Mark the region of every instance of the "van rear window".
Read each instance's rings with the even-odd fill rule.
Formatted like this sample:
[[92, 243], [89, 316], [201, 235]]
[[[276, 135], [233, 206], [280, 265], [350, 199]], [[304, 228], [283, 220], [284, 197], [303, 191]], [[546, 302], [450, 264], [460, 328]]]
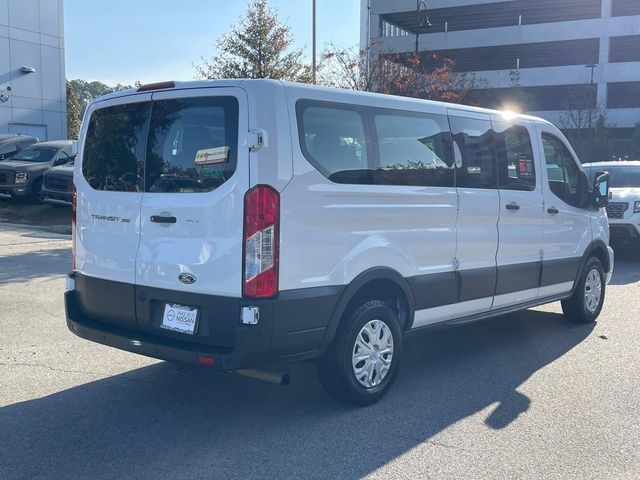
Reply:
[[221, 185], [234, 174], [237, 162], [238, 124], [238, 101], [232, 97], [192, 97], [122, 105], [97, 110], [92, 114], [85, 144], [83, 171], [86, 179], [94, 189], [117, 191], [141, 191], [163, 193], [184, 193], [209, 192]]
[[97, 190], [127, 192], [143, 191], [144, 186], [143, 181], [145, 143], [151, 106], [151, 102], [141, 102], [108, 107], [96, 110], [92, 113], [86, 136], [83, 159], [83, 175], [92, 188]]

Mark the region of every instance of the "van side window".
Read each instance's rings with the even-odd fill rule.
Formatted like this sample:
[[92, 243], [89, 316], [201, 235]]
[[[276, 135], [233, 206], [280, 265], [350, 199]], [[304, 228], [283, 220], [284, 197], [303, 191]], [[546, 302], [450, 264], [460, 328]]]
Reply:
[[536, 173], [531, 140], [527, 127], [494, 122], [498, 175], [498, 188], [505, 190], [533, 191], [536, 187]]
[[149, 192], [172, 193], [209, 192], [226, 182], [236, 170], [238, 133], [238, 101], [232, 97], [195, 97], [178, 99], [158, 100], [153, 102], [149, 131], [145, 176], [145, 190]]
[[144, 153], [148, 122], [151, 106], [151, 102], [140, 102], [96, 109], [91, 116], [85, 141], [82, 170], [85, 178], [92, 188], [98, 190], [128, 192], [143, 191]]
[[301, 142], [305, 155], [318, 170], [331, 180], [337, 183], [372, 183], [368, 166], [368, 157], [366, 143], [364, 122], [362, 117], [358, 111], [340, 106], [313, 106], [302, 106], [302, 114], [298, 114], [299, 121], [302, 134]]
[[375, 172], [375, 184], [384, 185], [454, 187], [454, 174], [451, 138], [447, 117], [443, 115], [384, 113], [375, 115], [375, 122], [381, 167]]
[[575, 207], [580, 207], [580, 202], [579, 181], [580, 171], [568, 149], [560, 139], [550, 134], [543, 133], [542, 138], [550, 189], [553, 194], [568, 204]]
[[484, 120], [449, 116], [454, 143], [454, 151], [456, 171], [456, 186], [463, 188], [497, 189], [496, 169], [496, 158], [492, 125], [489, 120]]

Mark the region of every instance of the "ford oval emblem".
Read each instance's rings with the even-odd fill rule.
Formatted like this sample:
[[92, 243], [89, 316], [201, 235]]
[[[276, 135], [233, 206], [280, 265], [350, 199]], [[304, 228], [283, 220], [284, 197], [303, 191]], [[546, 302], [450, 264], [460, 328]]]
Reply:
[[195, 276], [189, 273], [181, 273], [178, 277], [179, 281], [184, 284], [190, 285], [195, 283], [197, 279], [196, 278]]

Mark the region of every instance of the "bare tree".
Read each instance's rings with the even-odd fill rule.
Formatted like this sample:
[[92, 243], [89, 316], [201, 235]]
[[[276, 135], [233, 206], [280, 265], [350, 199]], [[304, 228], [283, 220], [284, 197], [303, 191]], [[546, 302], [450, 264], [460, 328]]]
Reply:
[[634, 125], [634, 132], [631, 143], [631, 154], [633, 159], [640, 160], [640, 121]]
[[575, 87], [560, 105], [560, 126], [565, 132], [582, 158], [586, 159], [590, 159], [593, 155], [592, 149], [594, 141], [594, 128], [599, 119], [602, 118], [601, 123], [606, 124], [606, 110], [603, 104], [596, 99], [596, 91], [593, 84], [586, 84]]
[[460, 102], [473, 85], [473, 78], [453, 71], [455, 63], [452, 59], [442, 59], [433, 53], [426, 63], [420, 54], [408, 53], [404, 54], [392, 53], [382, 53], [369, 46], [362, 49], [341, 47], [331, 43], [323, 53], [318, 75], [319, 83], [330, 86], [349, 89], [454, 102]]

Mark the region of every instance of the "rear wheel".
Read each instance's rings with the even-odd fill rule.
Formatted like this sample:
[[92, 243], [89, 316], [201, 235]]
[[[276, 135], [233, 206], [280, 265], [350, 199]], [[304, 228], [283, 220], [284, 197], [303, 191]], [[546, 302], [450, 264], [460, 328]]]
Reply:
[[569, 299], [562, 301], [562, 308], [565, 315], [569, 320], [579, 323], [591, 323], [596, 321], [602, 309], [605, 297], [606, 283], [604, 270], [601, 262], [598, 258], [592, 257], [586, 263], [583, 270], [573, 295]]
[[332, 345], [319, 361], [317, 366], [320, 382], [328, 393], [336, 399], [359, 405], [369, 405], [375, 403], [387, 392], [396, 376], [402, 351], [402, 333], [396, 313], [383, 301], [375, 299], [365, 301], [345, 318]]

